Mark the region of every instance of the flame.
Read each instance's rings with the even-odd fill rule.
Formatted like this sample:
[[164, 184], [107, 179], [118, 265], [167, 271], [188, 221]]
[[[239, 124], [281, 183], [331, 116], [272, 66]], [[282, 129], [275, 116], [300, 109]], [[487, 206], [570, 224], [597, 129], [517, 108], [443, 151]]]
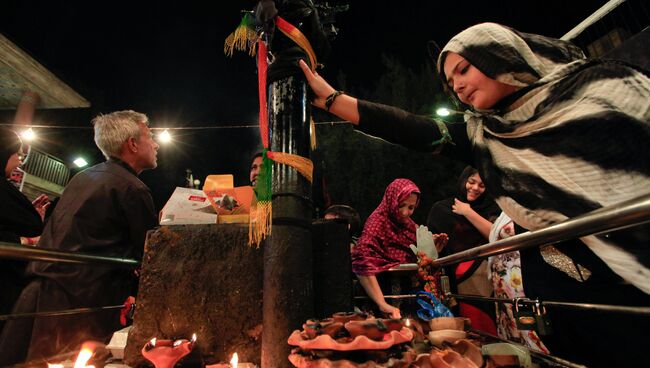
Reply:
[[77, 357], [76, 362], [75, 360], [74, 368], [87, 368], [86, 364], [93, 354], [92, 350], [88, 348], [82, 348], [82, 349]]
[[406, 319], [405, 321], [405, 325], [406, 327], [410, 327], [411, 326], [411, 322], [410, 319]]
[[235, 352], [233, 355], [231, 360], [230, 361], [230, 362], [232, 368], [237, 368], [238, 362], [238, 354]]

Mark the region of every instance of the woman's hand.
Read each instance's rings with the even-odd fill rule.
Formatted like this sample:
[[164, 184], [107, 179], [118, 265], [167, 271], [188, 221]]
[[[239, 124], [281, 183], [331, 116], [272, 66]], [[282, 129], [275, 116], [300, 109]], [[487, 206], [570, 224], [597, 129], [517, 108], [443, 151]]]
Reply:
[[448, 234], [444, 233], [440, 233], [438, 234], [433, 234], [433, 237], [436, 248], [438, 252], [441, 252], [443, 248], [447, 245], [449, 239]]
[[325, 101], [327, 97], [336, 91], [335, 89], [316, 72], [312, 72], [308, 65], [302, 60], [300, 60], [299, 65], [303, 72], [305, 76], [307, 81], [314, 93], [315, 97], [313, 101], [312, 100], [313, 105], [323, 109], [325, 108]]
[[465, 216], [466, 215], [473, 211], [470, 205], [455, 198], [455, 202], [452, 206], [452, 211], [457, 214]]
[[381, 312], [382, 312], [390, 316], [390, 318], [395, 319], [400, 319], [401, 317], [401, 311], [397, 308], [387, 303], [382, 303], [384, 304], [378, 305]]
[[35, 199], [32, 203], [32, 204], [36, 210], [39, 214], [42, 220], [44, 220], [46, 210], [50, 206], [51, 202], [49, 200], [48, 196], [44, 194], [41, 194], [40, 196]]

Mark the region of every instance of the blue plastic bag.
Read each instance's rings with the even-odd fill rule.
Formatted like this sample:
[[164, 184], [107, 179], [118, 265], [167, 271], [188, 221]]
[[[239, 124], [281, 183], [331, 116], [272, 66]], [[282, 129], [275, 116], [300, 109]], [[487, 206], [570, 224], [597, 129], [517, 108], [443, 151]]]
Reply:
[[419, 310], [418, 309], [417, 314], [420, 319], [428, 321], [434, 318], [443, 317], [454, 317], [450, 310], [439, 300], [435, 297], [432, 293], [423, 291], [418, 291], [416, 295], [417, 295], [417, 303], [423, 308]]

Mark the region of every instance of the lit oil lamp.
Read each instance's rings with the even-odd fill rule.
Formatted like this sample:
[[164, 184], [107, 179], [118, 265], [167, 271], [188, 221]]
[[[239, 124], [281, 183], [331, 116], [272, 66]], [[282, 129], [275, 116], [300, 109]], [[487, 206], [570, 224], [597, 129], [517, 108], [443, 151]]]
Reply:
[[152, 363], [153, 363], [156, 368], [173, 368], [181, 359], [189, 354], [193, 349], [197, 339], [196, 334], [193, 334], [191, 340], [184, 339], [172, 340], [157, 340], [156, 338], [152, 338], [141, 350], [143, 356]]
[[[89, 344], [85, 343], [84, 344], [75, 361], [73, 368], [94, 368], [94, 365], [86, 365], [88, 361], [89, 361], [93, 354], [93, 349], [85, 345]], [[67, 362], [67, 364], [48, 364], [48, 368], [64, 368], [69, 367], [71, 362]]]
[[257, 368], [256, 364], [250, 363], [239, 363], [238, 353], [237, 355], [236, 351], [232, 356], [230, 363], [226, 364], [227, 363], [220, 363], [212, 365], [206, 365], [206, 368]]

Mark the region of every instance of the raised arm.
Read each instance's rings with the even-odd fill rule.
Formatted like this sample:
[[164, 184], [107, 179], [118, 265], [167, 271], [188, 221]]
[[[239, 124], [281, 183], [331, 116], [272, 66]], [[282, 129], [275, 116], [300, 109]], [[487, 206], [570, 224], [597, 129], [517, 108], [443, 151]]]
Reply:
[[[329, 112], [344, 120], [351, 122], [356, 128], [368, 134], [411, 149], [424, 152], [436, 152], [473, 165], [471, 154], [471, 149], [464, 124], [451, 124], [437, 123], [429, 117], [410, 113], [399, 108], [358, 99], [346, 94], [341, 94], [331, 101]], [[336, 90], [316, 72], [312, 72], [305, 62], [301, 60], [299, 64], [315, 96], [311, 104], [327, 111], [326, 102], [329, 96], [333, 96]], [[448, 133], [447, 138], [443, 140], [443, 132]], [[444, 144], [450, 141], [454, 144]]]
[[350, 122], [355, 125], [359, 125], [359, 117], [358, 102], [356, 98], [345, 94], [338, 95], [332, 102], [328, 110], [326, 107], [326, 101], [329, 96], [333, 96], [336, 90], [316, 72], [312, 72], [311, 70], [303, 60], [299, 60], [299, 64], [305, 76], [307, 81], [315, 95], [313, 105], [322, 109], [326, 110], [342, 119]]

